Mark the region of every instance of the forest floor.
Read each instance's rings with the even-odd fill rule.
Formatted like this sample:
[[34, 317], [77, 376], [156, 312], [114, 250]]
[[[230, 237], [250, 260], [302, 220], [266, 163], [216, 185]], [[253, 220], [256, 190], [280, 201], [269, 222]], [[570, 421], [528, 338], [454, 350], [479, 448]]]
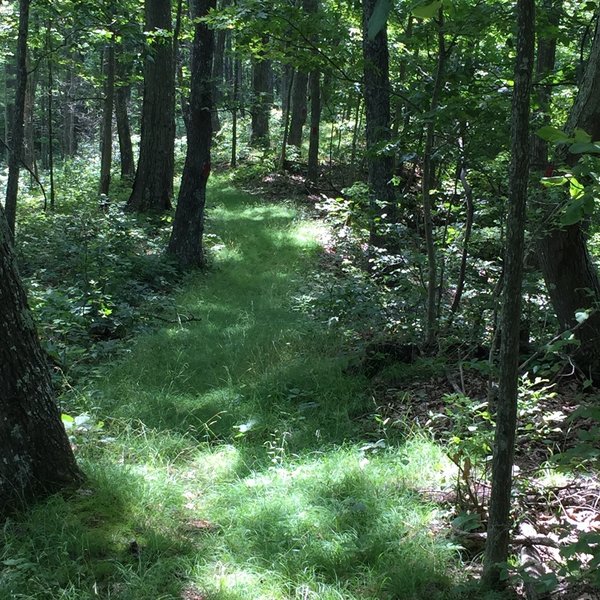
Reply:
[[[0, 535], [0, 597], [74, 600], [101, 598], [125, 600], [292, 599], [465, 599], [478, 597], [475, 585], [480, 561], [490, 423], [481, 401], [487, 388], [484, 376], [429, 359], [365, 369], [365, 342], [360, 323], [347, 324], [338, 318], [340, 265], [331, 228], [294, 202], [240, 192], [221, 176], [211, 188], [208, 218], [209, 269], [180, 280], [146, 332], [124, 339], [104, 340], [75, 361], [84, 365], [75, 386], [65, 385], [61, 405], [74, 447], [89, 481], [70, 497], [54, 497], [6, 523]], [[556, 566], [558, 542], [576, 531], [596, 532], [598, 487], [596, 478], [561, 473], [531, 457], [565, 435], [564, 418], [580, 399], [575, 390], [557, 397], [552, 391], [532, 386], [526, 393], [533, 430], [541, 434], [520, 455], [520, 473], [535, 469], [518, 483], [515, 515], [527, 525], [513, 551], [543, 572], [512, 568], [516, 594], [533, 593], [528, 578], [536, 577], [539, 589], [557, 583], [543, 565]], [[562, 576], [554, 597], [595, 598], [592, 593]], [[97, 301], [107, 320], [112, 311]], [[531, 428], [520, 433], [532, 440]]]

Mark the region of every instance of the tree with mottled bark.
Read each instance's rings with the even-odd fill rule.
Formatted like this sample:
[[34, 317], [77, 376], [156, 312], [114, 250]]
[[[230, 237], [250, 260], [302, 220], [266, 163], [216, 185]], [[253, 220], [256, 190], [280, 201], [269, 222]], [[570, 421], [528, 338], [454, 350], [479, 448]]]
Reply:
[[192, 0], [191, 5], [192, 13], [195, 20], [195, 31], [191, 59], [191, 84], [189, 103], [189, 114], [187, 132], [187, 151], [171, 236], [168, 247], [168, 254], [174, 258], [180, 266], [185, 268], [202, 266], [204, 262], [202, 239], [204, 224], [204, 209], [206, 197], [206, 187], [211, 168], [212, 104], [212, 63], [214, 44], [214, 33], [200, 18], [205, 16], [215, 5], [215, 0]]
[[17, 41], [16, 62], [16, 84], [13, 116], [11, 134], [11, 149], [9, 159], [9, 165], [5, 202], [6, 218], [10, 232], [14, 237], [16, 221], [16, 213], [20, 167], [23, 159], [24, 133], [24, 119], [27, 83], [27, 42], [28, 36], [30, 0], [19, 0], [19, 28]]
[[507, 579], [502, 576], [508, 557], [511, 523], [510, 517], [513, 463], [517, 417], [519, 346], [524, 249], [525, 214], [529, 174], [530, 135], [529, 128], [535, 32], [535, 0], [517, 0], [517, 47], [512, 106], [510, 184], [504, 266], [504, 285], [502, 298], [500, 364], [499, 385], [492, 469], [492, 482], [482, 583], [485, 588], [501, 589]]
[[287, 144], [298, 147], [302, 146], [303, 129], [307, 115], [307, 95], [308, 73], [302, 69], [298, 69], [295, 73], [293, 81], [291, 97], [290, 125], [287, 140]]
[[143, 212], [149, 211], [158, 212], [170, 209], [173, 187], [175, 122], [174, 118], [175, 100], [175, 80], [173, 54], [171, 11], [171, 0], [145, 0], [145, 27], [147, 39], [146, 56], [144, 66], [144, 89], [139, 160], [132, 192], [127, 204], [128, 209]]
[[0, 205], [0, 326], [0, 408], [2, 415], [0, 422], [0, 515], [5, 516], [9, 511], [20, 507], [25, 503], [77, 483], [81, 478], [55, 402], [50, 372], [38, 339], [36, 330], [17, 269], [9, 230], [4, 211]]

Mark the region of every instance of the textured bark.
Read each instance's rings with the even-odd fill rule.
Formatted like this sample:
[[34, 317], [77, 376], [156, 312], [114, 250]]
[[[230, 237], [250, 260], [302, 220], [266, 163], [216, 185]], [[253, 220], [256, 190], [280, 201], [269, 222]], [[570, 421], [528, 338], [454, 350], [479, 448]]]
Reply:
[[530, 101], [534, 55], [535, 0], [518, 0], [517, 7], [518, 36], [512, 109], [510, 185], [501, 321], [502, 338], [501, 342], [499, 388], [492, 470], [492, 483], [482, 585], [487, 588], [500, 589], [505, 583], [502, 571], [507, 560], [511, 524], [510, 513], [513, 463], [517, 415], [518, 372], [522, 277], [523, 269], [525, 217], [529, 168], [529, 135]]
[[293, 82], [291, 101], [291, 113], [290, 126], [287, 138], [288, 144], [295, 146], [300, 147], [302, 143], [302, 138], [303, 128], [306, 121], [307, 113], [307, 91], [308, 75], [305, 71], [298, 70], [295, 74]]
[[0, 324], [0, 408], [2, 416], [0, 420], [0, 515], [4, 516], [10, 510], [19, 507], [25, 502], [53, 492], [78, 481], [81, 476], [76, 464], [55, 403], [49, 370], [42, 352], [23, 288], [17, 271], [8, 228], [4, 212], [0, 206]]
[[115, 51], [114, 44], [112, 41], [104, 47], [103, 65], [104, 75], [104, 88], [103, 109], [100, 152], [101, 156], [101, 165], [99, 189], [100, 194], [108, 195], [109, 191], [111, 175], [112, 153], [112, 126], [114, 102], [115, 78]]
[[254, 61], [252, 72], [252, 83], [254, 99], [251, 111], [251, 130], [250, 145], [256, 147], [269, 147], [269, 120], [272, 101], [272, 79], [271, 62], [263, 58]]
[[131, 65], [124, 63], [125, 59], [118, 56], [116, 64], [116, 70], [118, 82], [115, 89], [115, 111], [120, 153], [120, 167], [121, 179], [132, 181], [135, 176], [135, 167], [129, 119], [128, 107], [131, 94], [131, 88], [129, 80]]
[[[159, 34], [146, 49], [147, 54], [144, 69], [144, 90], [139, 160], [132, 192], [127, 204], [127, 209], [139, 211], [164, 211], [170, 209], [173, 185], [174, 167], [174, 148], [175, 126], [174, 116], [175, 100], [175, 85], [172, 38]], [[145, 5], [146, 24], [145, 29], [152, 34], [158, 31], [172, 32], [170, 0], [146, 0]]]
[[[580, 222], [567, 227], [553, 227], [539, 240], [538, 248], [541, 267], [553, 307], [563, 330], [572, 327], [576, 324], [575, 313], [582, 309], [594, 309], [600, 301], [600, 280], [587, 248], [587, 237], [584, 224]], [[567, 132], [572, 132], [576, 127], [582, 129], [592, 136], [593, 140], [600, 140], [600, 28], [597, 28], [582, 83], [565, 128]], [[580, 344], [575, 356], [577, 364], [595, 380], [600, 382], [600, 313], [594, 311], [588, 320], [574, 332]], [[570, 164], [575, 164], [579, 155], [568, 155], [565, 160]], [[550, 214], [556, 207], [552, 205], [547, 208]]]
[[12, 149], [9, 160], [9, 168], [5, 202], [6, 217], [10, 233], [14, 236], [15, 229], [17, 201], [20, 166], [23, 156], [24, 122], [24, 115], [27, 80], [27, 46], [30, 0], [19, 0], [19, 29], [17, 41], [16, 62], [16, 79], [14, 109], [12, 123], [10, 144]]
[[[191, 61], [191, 75], [190, 106], [186, 157], [171, 237], [168, 246], [168, 254], [174, 257], [181, 267], [201, 267], [204, 262], [202, 243], [204, 224], [204, 210], [206, 194], [206, 186], [211, 167], [210, 156], [211, 140], [212, 84], [211, 69], [214, 45], [214, 33], [204, 23], [196, 21]], [[215, 6], [215, 0], [192, 0], [193, 17], [196, 19], [205, 15]]]
[[[371, 210], [374, 217], [382, 212], [377, 203], [383, 203], [383, 212], [394, 213], [395, 195], [391, 182], [393, 175], [393, 158], [381, 150], [390, 141], [390, 103], [389, 58], [386, 26], [377, 35], [373, 41], [368, 38], [368, 23], [378, 0], [363, 0], [363, 47], [364, 69], [364, 93], [366, 113], [366, 133], [368, 180], [371, 196]], [[375, 243], [377, 236], [374, 219], [371, 228], [371, 241]]]

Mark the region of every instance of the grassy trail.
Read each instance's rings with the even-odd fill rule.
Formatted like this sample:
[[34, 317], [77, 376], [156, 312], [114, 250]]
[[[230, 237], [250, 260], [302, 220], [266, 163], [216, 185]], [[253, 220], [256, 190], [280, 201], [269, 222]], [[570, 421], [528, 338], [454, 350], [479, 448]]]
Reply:
[[195, 314], [201, 320], [174, 324], [137, 339], [129, 354], [76, 393], [82, 409], [105, 421], [104, 427], [80, 435], [79, 454], [90, 483], [71, 499], [53, 498], [5, 528], [0, 559], [5, 561], [0, 584], [0, 598], [159, 600], [256, 599], [378, 599], [459, 598], [449, 583], [454, 551], [433, 533], [438, 513], [417, 491], [440, 482], [448, 465], [442, 452], [423, 437], [378, 449], [386, 431], [363, 425], [375, 411], [364, 379], [344, 373], [339, 334], [296, 308], [318, 263], [320, 224], [301, 217], [292, 205], [267, 203], [221, 184], [214, 186], [208, 224], [214, 258], [211, 271], [188, 278], [177, 302], [180, 314]]

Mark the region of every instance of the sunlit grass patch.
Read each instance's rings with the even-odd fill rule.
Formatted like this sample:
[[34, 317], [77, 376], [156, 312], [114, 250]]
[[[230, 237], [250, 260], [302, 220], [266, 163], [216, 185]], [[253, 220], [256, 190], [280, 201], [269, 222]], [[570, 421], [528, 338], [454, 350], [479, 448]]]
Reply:
[[[347, 447], [306, 457], [280, 461], [276, 466], [259, 471], [208, 492], [202, 513], [208, 519], [219, 524], [221, 534], [212, 541], [216, 544], [213, 562], [209, 562], [200, 570], [205, 578], [221, 569], [229, 574], [220, 582], [222, 597], [235, 593], [242, 578], [247, 586], [255, 586], [254, 597], [265, 597], [262, 582], [273, 581], [269, 574], [274, 572], [284, 576], [286, 584], [271, 597], [285, 597], [285, 586], [292, 586], [310, 593], [319, 588], [346, 589], [347, 597], [426, 597], [427, 590], [442, 589], [447, 583], [443, 575], [452, 552], [447, 543], [436, 539], [430, 525], [437, 516], [437, 508], [423, 501], [414, 488], [428, 479], [440, 477], [447, 466], [441, 458], [427, 473], [423, 471], [422, 456], [440, 453], [431, 443], [421, 440], [383, 454], [368, 456], [358, 447]], [[390, 591], [401, 582], [405, 593]], [[421, 469], [418, 474], [410, 465], [415, 460]], [[382, 595], [364, 595], [370, 589]]]

